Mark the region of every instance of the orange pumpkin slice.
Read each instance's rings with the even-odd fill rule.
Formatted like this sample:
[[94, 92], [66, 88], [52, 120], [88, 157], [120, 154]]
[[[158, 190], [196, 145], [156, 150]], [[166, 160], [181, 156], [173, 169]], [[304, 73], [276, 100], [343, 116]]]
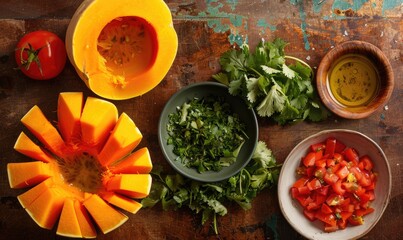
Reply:
[[23, 132], [21, 132], [14, 146], [14, 149], [19, 152], [33, 159], [41, 161], [48, 163], [48, 162], [52, 161], [52, 158], [47, 154], [36, 144]]
[[143, 198], [149, 194], [152, 181], [149, 173], [153, 165], [146, 147], [132, 153], [142, 138], [142, 134], [127, 114], [122, 113], [118, 119], [118, 112], [115, 105], [107, 101], [89, 96], [83, 105], [82, 93], [61, 93], [58, 99], [58, 122], [59, 132], [47, 119], [38, 106], [34, 106], [21, 120], [34, 136], [40, 141], [38, 145], [24, 133], [20, 134], [14, 146], [15, 150], [29, 157], [39, 161], [16, 163], [8, 163], [7, 168], [10, 188], [32, 187], [24, 193], [18, 196], [18, 200], [35, 222], [42, 228], [51, 229], [59, 219], [56, 233], [63, 236], [74, 237], [95, 238], [97, 234], [94, 224], [98, 225], [102, 233], [107, 233], [122, 225], [129, 218], [120, 211], [135, 213], [141, 208], [141, 204], [132, 198]]
[[102, 97], [117, 100], [130, 98], [142, 95], [152, 89], [161, 82], [169, 70], [176, 56], [178, 45], [178, 39], [173, 24], [171, 12], [163, 0], [114, 0], [112, 9], [109, 0], [85, 0], [72, 17], [66, 32], [66, 47], [68, 56], [80, 77], [92, 91]]
[[74, 206], [75, 204], [75, 200], [71, 198], [66, 198], [64, 202], [57, 229], [56, 233], [59, 235], [69, 237], [73, 237], [77, 238], [82, 237], [82, 236], [79, 223], [77, 218], [76, 211]]
[[60, 156], [64, 145], [64, 142], [62, 138], [55, 127], [50, 123], [44, 115], [39, 107], [35, 105], [35, 106], [31, 108], [28, 112], [21, 120], [21, 121], [35, 136], [37, 138], [55, 155]]
[[88, 212], [81, 202], [75, 200], [74, 205], [75, 211], [80, 230], [81, 233], [83, 238], [96, 238], [97, 233], [95, 228], [93, 224], [92, 225], [92, 220]]
[[124, 161], [121, 161], [117, 163], [117, 164], [110, 167], [111, 172], [117, 174], [145, 174], [149, 173], [152, 169], [152, 163], [150, 155], [147, 147], [143, 147], [130, 155], [130, 156], [126, 157]]
[[39, 161], [34, 162], [12, 163], [7, 164], [7, 170], [9, 178], [9, 183], [11, 188], [22, 188], [34, 185], [52, 176], [49, 165]]
[[58, 127], [61, 134], [66, 142], [77, 141], [80, 136], [81, 125], [80, 122], [81, 114], [83, 107], [83, 93], [79, 92], [66, 92], [64, 93], [60, 93], [58, 100], [58, 109], [57, 113], [58, 117]]
[[93, 195], [84, 201], [83, 204], [95, 221], [103, 233], [105, 234], [115, 229], [121, 225], [128, 220], [128, 217], [122, 213], [118, 211], [109, 205], [97, 195], [93, 193]]
[[130, 197], [137, 198], [143, 198], [149, 195], [150, 190], [152, 182], [151, 174], [122, 174], [116, 175], [111, 177], [111, 178], [107, 184], [107, 191], [114, 191]]
[[118, 112], [116, 106], [110, 102], [100, 99], [92, 97], [88, 97], [85, 103], [80, 121], [81, 123], [81, 133], [82, 141], [86, 144], [93, 146], [99, 146], [105, 142], [109, 135], [111, 131], [115, 125], [118, 118]]
[[50, 187], [45, 189], [45, 191], [40, 194], [38, 198], [36, 198], [30, 205], [26, 206], [26, 210], [32, 218], [40, 227], [48, 229], [52, 229], [54, 225], [58, 219], [62, 210], [65, 198], [63, 191], [56, 187]]
[[136, 126], [132, 119], [125, 113], [122, 113], [115, 126], [112, 132], [102, 150], [98, 156], [98, 158], [102, 165], [108, 165], [115, 162], [130, 153], [140, 142], [142, 138], [142, 134]]
[[18, 196], [17, 198], [24, 209], [25, 208], [26, 208], [44, 192], [50, 187], [54, 184], [53, 179], [51, 178], [49, 178], [37, 185], [32, 188], [24, 193]]
[[108, 192], [101, 194], [101, 197], [108, 202], [113, 205], [129, 212], [134, 214], [136, 213], [142, 208], [142, 204], [134, 200], [112, 192]]

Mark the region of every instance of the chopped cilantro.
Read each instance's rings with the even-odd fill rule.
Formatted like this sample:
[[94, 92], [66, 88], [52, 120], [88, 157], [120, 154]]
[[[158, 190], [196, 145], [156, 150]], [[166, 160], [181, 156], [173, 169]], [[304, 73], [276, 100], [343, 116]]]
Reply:
[[169, 115], [169, 120], [167, 125], [168, 137], [167, 143], [174, 146], [173, 153], [178, 156], [177, 160], [182, 162], [186, 167], [197, 169], [200, 173], [207, 171], [219, 171], [235, 162], [241, 148], [247, 137], [245, 132], [246, 126], [231, 109], [230, 105], [218, 97], [211, 96], [203, 98], [195, 98], [179, 107], [177, 111]]
[[[259, 116], [264, 117], [270, 117], [279, 124], [283, 125], [288, 123], [302, 121], [306, 119], [313, 121], [320, 121], [325, 119], [329, 116], [329, 112], [321, 103], [316, 93], [312, 84], [313, 72], [310, 66], [300, 59], [290, 56], [285, 56], [284, 49], [287, 43], [280, 39], [276, 39], [272, 42], [267, 42], [261, 41], [257, 46], [254, 52], [251, 52], [248, 45], [244, 44], [238, 49], [232, 49], [226, 52], [221, 56], [220, 61], [222, 71], [212, 76], [214, 79], [228, 86], [230, 94], [240, 96], [245, 100], [249, 107], [254, 108]], [[295, 64], [287, 65], [286, 59], [294, 60]]]

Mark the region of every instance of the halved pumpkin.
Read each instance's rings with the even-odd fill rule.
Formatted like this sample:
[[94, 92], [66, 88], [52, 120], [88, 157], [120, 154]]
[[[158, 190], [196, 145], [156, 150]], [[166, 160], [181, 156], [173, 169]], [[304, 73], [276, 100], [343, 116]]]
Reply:
[[92, 91], [102, 97], [115, 100], [132, 98], [143, 94], [154, 88], [165, 76], [169, 70], [177, 53], [178, 41], [174, 27], [170, 10], [163, 0], [117, 0], [112, 3], [108, 0], [85, 0], [76, 11], [71, 20], [66, 33], [66, 45], [68, 57], [81, 78]]
[[52, 229], [58, 220], [57, 234], [70, 237], [96, 238], [96, 232], [94, 222], [98, 225], [102, 232], [107, 233], [122, 225], [129, 218], [121, 210], [136, 213], [142, 205], [132, 198], [141, 198], [147, 196], [150, 190], [151, 182], [150, 172], [152, 165], [148, 150], [144, 147], [133, 153], [134, 148], [138, 145], [142, 138], [141, 132], [127, 114], [123, 113], [118, 117], [116, 106], [105, 100], [92, 97], [88, 97], [84, 104], [81, 93], [61, 93], [58, 102], [58, 131], [45, 116], [38, 106], [34, 106], [22, 119], [23, 122], [43, 146], [36, 144], [24, 133], [20, 134], [14, 147], [19, 152], [37, 161], [17, 163], [8, 163], [7, 168], [10, 187], [15, 188], [32, 187], [27, 191], [17, 197], [20, 203], [38, 225], [44, 228]]

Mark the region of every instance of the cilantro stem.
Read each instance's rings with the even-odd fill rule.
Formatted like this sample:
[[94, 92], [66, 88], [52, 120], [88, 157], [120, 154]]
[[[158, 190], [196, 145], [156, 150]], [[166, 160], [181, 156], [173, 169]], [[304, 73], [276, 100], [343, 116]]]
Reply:
[[218, 214], [214, 213], [213, 219], [214, 231], [217, 236], [218, 234], [217, 222], [216, 215]]

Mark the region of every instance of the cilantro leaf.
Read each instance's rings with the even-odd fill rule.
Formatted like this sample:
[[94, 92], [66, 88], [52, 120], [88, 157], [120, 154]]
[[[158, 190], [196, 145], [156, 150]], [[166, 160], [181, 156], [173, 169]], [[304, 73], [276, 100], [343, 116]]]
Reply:
[[271, 87], [271, 89], [267, 95], [256, 109], [259, 115], [263, 117], [269, 117], [275, 113], [276, 112], [282, 112], [286, 101], [286, 98], [280, 87], [276, 84]]

